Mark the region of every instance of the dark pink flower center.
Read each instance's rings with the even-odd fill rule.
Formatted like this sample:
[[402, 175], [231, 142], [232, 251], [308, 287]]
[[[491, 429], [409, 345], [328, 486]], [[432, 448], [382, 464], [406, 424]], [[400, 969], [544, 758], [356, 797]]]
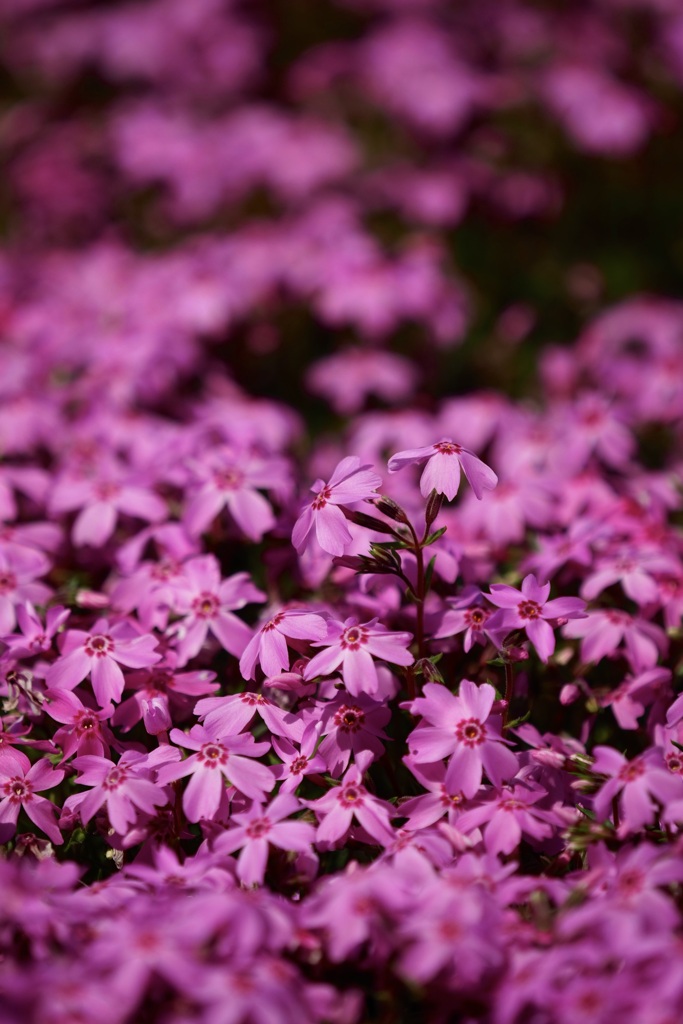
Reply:
[[9, 797], [10, 803], [15, 804], [20, 803], [31, 798], [32, 794], [32, 786], [23, 779], [19, 777], [15, 777], [3, 783], [3, 791], [5, 796]]
[[642, 872], [637, 869], [633, 868], [623, 872], [618, 880], [618, 888], [625, 894], [632, 894], [640, 892], [644, 887], [645, 878]]
[[240, 700], [247, 705], [251, 706], [260, 705], [268, 705], [271, 703], [262, 695], [249, 692], [240, 693]]
[[541, 606], [536, 602], [532, 600], [526, 600], [519, 603], [518, 608], [518, 613], [522, 619], [535, 619], [539, 617], [541, 613]]
[[214, 742], [203, 744], [197, 755], [197, 760], [206, 768], [216, 768], [227, 763], [229, 755], [227, 750], [220, 744]]
[[31, 651], [43, 651], [49, 649], [50, 643], [45, 634], [41, 633], [33, 637], [28, 646]]
[[192, 609], [198, 618], [207, 619], [214, 618], [217, 613], [220, 606], [218, 598], [215, 594], [205, 591], [192, 601]]
[[16, 589], [17, 583], [16, 577], [14, 573], [8, 571], [0, 573], [0, 593], [5, 594], [13, 591]]
[[111, 653], [114, 649], [114, 642], [111, 636], [107, 635], [96, 635], [89, 638], [85, 645], [85, 650], [88, 655], [92, 657], [102, 658]]
[[244, 476], [242, 472], [234, 467], [224, 469], [215, 470], [213, 475], [215, 485], [219, 490], [228, 491], [235, 491], [242, 487], [244, 480]]
[[443, 806], [450, 807], [459, 806], [465, 799], [461, 791], [455, 794], [450, 794], [442, 783], [440, 793], [440, 799]]
[[683, 758], [680, 754], [670, 753], [666, 755], [665, 760], [668, 768], [671, 772], [678, 773], [683, 772]]
[[107, 774], [103, 782], [103, 787], [104, 789], [113, 791], [121, 787], [127, 780], [129, 773], [127, 768], [118, 766], [111, 769]]
[[622, 767], [618, 774], [618, 778], [622, 780], [626, 783], [634, 781], [641, 777], [645, 772], [645, 768], [643, 764], [637, 760]]
[[252, 839], [257, 839], [265, 837], [271, 829], [271, 823], [267, 817], [255, 819], [247, 825], [245, 831], [248, 837]]
[[336, 713], [334, 720], [338, 728], [345, 732], [358, 732], [363, 726], [365, 719], [365, 715], [359, 706], [355, 705], [352, 706], [342, 705]]
[[457, 723], [455, 732], [456, 738], [466, 746], [473, 748], [485, 742], [486, 736], [486, 728], [478, 719], [472, 718]]
[[360, 803], [363, 799], [363, 788], [352, 784], [347, 784], [342, 787], [338, 794], [338, 798], [341, 803], [350, 806]]
[[511, 797], [510, 798], [506, 798], [500, 801], [498, 805], [501, 810], [511, 812], [522, 809], [524, 806], [523, 802]]
[[157, 581], [165, 582], [179, 574], [180, 568], [177, 563], [169, 560], [164, 560], [160, 562], [153, 564], [150, 570], [150, 577]]
[[86, 711], [80, 711], [75, 715], [74, 724], [77, 733], [85, 734], [98, 729], [98, 720], [92, 712]]
[[315, 510], [319, 510], [325, 507], [330, 498], [332, 493], [330, 487], [325, 486], [316, 496], [310, 506]]
[[106, 501], [109, 500], [117, 495], [119, 491], [119, 486], [113, 483], [105, 481], [101, 481], [95, 485], [94, 491], [97, 498], [102, 501]]
[[261, 632], [268, 632], [274, 630], [284, 618], [284, 613], [278, 613], [261, 628]]
[[290, 773], [296, 775], [304, 772], [308, 764], [308, 758], [302, 755], [293, 759], [290, 763], [289, 767]]
[[356, 625], [345, 630], [342, 634], [340, 640], [341, 647], [344, 649], [357, 650], [367, 642], [368, 636], [367, 631]]
[[461, 446], [449, 441], [441, 441], [434, 446], [437, 451], [445, 455], [459, 455], [463, 450]]
[[467, 609], [464, 614], [465, 621], [468, 627], [476, 630], [482, 627], [490, 616], [491, 613], [487, 610], [482, 608], [474, 608], [472, 609]]

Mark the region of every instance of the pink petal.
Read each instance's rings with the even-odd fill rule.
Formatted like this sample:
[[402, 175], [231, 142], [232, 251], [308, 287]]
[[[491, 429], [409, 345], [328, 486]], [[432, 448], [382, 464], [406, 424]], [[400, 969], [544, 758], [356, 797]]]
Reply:
[[116, 703], [120, 700], [125, 684], [124, 676], [120, 667], [110, 656], [92, 658], [92, 668], [91, 675], [93, 690], [100, 706], [103, 707], [110, 702]]

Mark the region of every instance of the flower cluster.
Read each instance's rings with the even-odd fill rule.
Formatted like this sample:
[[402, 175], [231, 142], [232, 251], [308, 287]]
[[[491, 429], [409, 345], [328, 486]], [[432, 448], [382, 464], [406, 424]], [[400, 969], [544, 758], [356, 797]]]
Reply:
[[[555, 11], [525, 0], [326, 0], [304, 28], [284, 8], [222, 0], [74, 3], [63, 0], [5, 0], [0, 11], [0, 146], [7, 161], [0, 220], [0, 999], [7, 1024], [360, 1024], [369, 1020], [526, 1024], [669, 1024], [683, 1015], [680, 951], [683, 886], [683, 305], [656, 294], [659, 281], [643, 245], [606, 249], [603, 215], [656, 171], [665, 201], [679, 196], [676, 140], [668, 129], [683, 113], [683, 19], [674, 2], [591, 0]], [[671, 214], [644, 218], [640, 207], [630, 221], [656, 223], [666, 253], [679, 251]], [[572, 239], [585, 212], [596, 227], [594, 266]], [[529, 250], [532, 267], [521, 274], [511, 253]], [[623, 295], [635, 279], [649, 295]]]

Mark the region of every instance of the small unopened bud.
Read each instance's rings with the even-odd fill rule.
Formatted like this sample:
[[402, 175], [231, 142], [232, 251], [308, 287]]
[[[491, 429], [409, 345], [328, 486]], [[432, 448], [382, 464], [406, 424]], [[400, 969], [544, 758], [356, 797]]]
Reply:
[[429, 658], [424, 658], [417, 661], [415, 665], [415, 671], [423, 676], [426, 681], [444, 684], [444, 680], [442, 675], [437, 666]]
[[388, 524], [374, 517], [362, 512], [342, 506], [338, 506], [347, 520], [359, 526], [382, 533], [395, 535], [394, 529]]
[[508, 646], [510, 647], [505, 647], [503, 652], [504, 660], [511, 663], [515, 663], [529, 660], [529, 653], [525, 648], [514, 646]]
[[171, 728], [172, 724], [167, 697], [162, 695], [149, 698], [142, 698], [141, 702], [144, 726], [149, 734], [153, 735], [158, 735], [165, 732]]
[[433, 489], [428, 497], [425, 510], [425, 520], [427, 528], [429, 529], [437, 517], [441, 509], [444, 498], [444, 494]]
[[560, 705], [567, 706], [575, 702], [580, 696], [580, 690], [574, 683], [564, 684], [559, 694]]
[[407, 524], [409, 520], [404, 510], [392, 499], [385, 495], [381, 495], [373, 502], [378, 511], [397, 522]]

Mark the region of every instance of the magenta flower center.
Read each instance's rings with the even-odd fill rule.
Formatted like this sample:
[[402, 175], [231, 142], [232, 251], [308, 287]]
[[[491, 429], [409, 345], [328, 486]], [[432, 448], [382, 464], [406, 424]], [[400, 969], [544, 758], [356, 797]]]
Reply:
[[49, 648], [50, 644], [48, 639], [44, 633], [40, 633], [33, 638], [28, 645], [30, 650], [35, 651], [43, 651]]
[[455, 732], [456, 738], [466, 746], [473, 748], [485, 742], [486, 736], [486, 730], [483, 724], [477, 719], [471, 718], [472, 719], [462, 720], [457, 724]]
[[0, 573], [0, 593], [5, 594], [13, 591], [16, 589], [17, 583], [16, 577], [14, 573], [8, 571]]
[[442, 783], [440, 793], [440, 798], [442, 805], [449, 807], [458, 806], [464, 801], [464, 797], [461, 791], [455, 794], [450, 794]]
[[680, 773], [683, 771], [683, 758], [677, 754], [670, 753], [666, 755], [665, 760], [668, 768], [671, 772]]
[[636, 761], [626, 765], [619, 771], [618, 778], [627, 783], [634, 781], [641, 777], [645, 771], [644, 765], [640, 762]]
[[252, 839], [258, 839], [267, 835], [271, 828], [271, 823], [267, 817], [258, 818], [248, 824], [245, 830], [248, 837]]
[[468, 627], [478, 629], [485, 623], [491, 614], [488, 610], [481, 608], [476, 608], [472, 609], [467, 609], [464, 614], [465, 621]]
[[350, 706], [342, 705], [336, 713], [334, 719], [335, 723], [342, 731], [349, 732], [358, 732], [362, 727], [365, 720], [365, 714], [358, 705]]
[[95, 716], [90, 712], [83, 712], [81, 711], [75, 716], [74, 723], [77, 733], [88, 733], [91, 731], [96, 730], [98, 726], [98, 722]]
[[355, 626], [347, 629], [342, 633], [340, 640], [341, 647], [344, 649], [357, 650], [367, 642], [368, 635], [367, 631]]
[[4, 783], [3, 790], [5, 796], [9, 797], [10, 803], [16, 804], [28, 799], [32, 796], [32, 789], [29, 783], [19, 777], [15, 777]]
[[217, 743], [207, 743], [202, 745], [197, 755], [197, 760], [206, 768], [214, 769], [226, 764], [228, 759], [228, 753], [222, 745]]
[[526, 619], [535, 619], [539, 617], [541, 612], [541, 606], [536, 602], [532, 600], [527, 600], [519, 603], [518, 608], [518, 612], [521, 618]]
[[214, 483], [219, 490], [228, 491], [232, 491], [240, 489], [244, 482], [244, 476], [241, 471], [233, 467], [214, 471]]
[[246, 692], [240, 694], [240, 700], [245, 704], [250, 706], [261, 705], [267, 705], [270, 703], [263, 695]]
[[362, 787], [358, 787], [351, 784], [342, 787], [338, 794], [338, 798], [343, 805], [352, 806], [361, 802], [363, 798], [363, 792]]
[[102, 481], [97, 483], [94, 489], [96, 497], [100, 500], [105, 501], [109, 500], [117, 495], [119, 491], [118, 485], [106, 481]]
[[117, 766], [111, 769], [107, 774], [103, 782], [103, 789], [114, 791], [124, 784], [128, 777], [128, 769]]
[[325, 507], [331, 496], [331, 489], [326, 485], [316, 496], [310, 506], [315, 510], [319, 510]]
[[446, 455], [457, 455], [461, 453], [463, 449], [460, 445], [447, 441], [443, 441], [438, 443], [434, 446], [439, 453]]
[[179, 567], [177, 563], [169, 560], [165, 560], [153, 565], [150, 570], [150, 575], [152, 579], [164, 582], [179, 574]]
[[198, 618], [209, 619], [214, 618], [219, 608], [219, 601], [216, 595], [205, 591], [192, 601], [192, 609]]
[[522, 809], [524, 806], [523, 802], [511, 797], [500, 801], [498, 805], [501, 810], [510, 812]]
[[308, 758], [302, 755], [295, 758], [290, 762], [289, 769], [291, 774], [297, 775], [304, 772], [308, 764]]
[[114, 643], [112, 637], [108, 635], [96, 635], [89, 638], [84, 645], [86, 653], [92, 657], [102, 658], [111, 653], [114, 649]]
[[284, 613], [278, 613], [261, 628], [261, 632], [268, 632], [274, 630], [284, 618]]

